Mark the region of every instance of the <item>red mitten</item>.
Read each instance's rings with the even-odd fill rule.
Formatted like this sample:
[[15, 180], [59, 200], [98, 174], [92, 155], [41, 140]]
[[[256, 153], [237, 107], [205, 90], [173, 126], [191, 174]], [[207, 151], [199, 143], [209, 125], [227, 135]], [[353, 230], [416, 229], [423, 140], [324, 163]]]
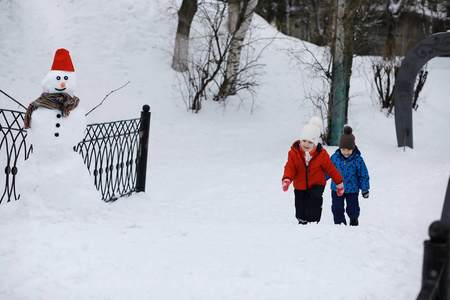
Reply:
[[291, 182], [289, 179], [284, 179], [282, 182], [282, 188], [285, 193], [288, 189]]
[[342, 181], [340, 184], [336, 185], [337, 189], [337, 194], [338, 196], [342, 196], [344, 193], [344, 189], [345, 191], [344, 186]]

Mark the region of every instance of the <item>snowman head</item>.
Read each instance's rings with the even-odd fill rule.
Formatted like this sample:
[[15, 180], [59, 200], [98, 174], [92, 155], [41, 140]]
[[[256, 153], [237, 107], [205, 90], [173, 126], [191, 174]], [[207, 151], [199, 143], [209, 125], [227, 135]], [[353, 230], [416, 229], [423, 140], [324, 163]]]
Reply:
[[46, 93], [66, 93], [73, 96], [76, 88], [76, 77], [74, 69], [69, 53], [66, 49], [58, 49], [55, 54], [54, 61], [51, 70], [44, 78], [42, 82], [43, 90]]
[[43, 90], [46, 93], [66, 93], [74, 97], [74, 93], [76, 86], [76, 79], [75, 72], [59, 71], [50, 71], [45, 77], [42, 82]]

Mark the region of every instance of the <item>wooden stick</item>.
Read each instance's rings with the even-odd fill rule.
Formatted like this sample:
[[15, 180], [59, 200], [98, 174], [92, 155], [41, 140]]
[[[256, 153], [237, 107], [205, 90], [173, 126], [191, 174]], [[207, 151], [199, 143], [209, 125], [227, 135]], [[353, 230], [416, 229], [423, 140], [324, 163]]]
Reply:
[[10, 96], [2, 90], [0, 90], [1, 94], [2, 93], [9, 98], [18, 104], [26, 110], [27, 110], [27, 107], [26, 107], [16, 100]]
[[93, 108], [87, 113], [84, 115], [86, 116], [101, 105], [102, 105], [105, 100], [108, 96], [114, 92], [115, 92], [123, 88], [131, 82], [129, 80], [126, 84], [114, 90], [113, 90], [107, 94], [104, 98], [98, 105]]

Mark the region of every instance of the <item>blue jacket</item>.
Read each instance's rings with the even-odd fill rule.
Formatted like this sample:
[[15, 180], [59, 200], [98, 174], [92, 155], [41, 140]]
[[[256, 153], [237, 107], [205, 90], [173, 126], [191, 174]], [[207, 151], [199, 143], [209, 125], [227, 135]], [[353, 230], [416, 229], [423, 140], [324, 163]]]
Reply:
[[[366, 191], [370, 189], [369, 178], [370, 180], [368, 170], [362, 157], [361, 153], [356, 146], [351, 156], [347, 159], [341, 154], [340, 149], [337, 149], [335, 153], [331, 156], [331, 160], [339, 171], [344, 179], [344, 183], [345, 193], [359, 193], [359, 189]], [[331, 184], [331, 189], [336, 192], [336, 186], [333, 181]]]

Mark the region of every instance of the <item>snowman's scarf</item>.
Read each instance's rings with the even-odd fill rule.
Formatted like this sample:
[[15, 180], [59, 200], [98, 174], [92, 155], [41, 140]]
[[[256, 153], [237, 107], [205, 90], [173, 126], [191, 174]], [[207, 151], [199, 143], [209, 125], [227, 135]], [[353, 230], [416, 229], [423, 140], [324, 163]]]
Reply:
[[66, 93], [42, 93], [40, 97], [31, 103], [28, 108], [24, 120], [24, 124], [26, 129], [32, 127], [30, 126], [31, 120], [31, 116], [33, 112], [40, 107], [46, 107], [44, 108], [59, 110], [64, 117], [68, 116], [73, 109], [76, 108], [80, 101], [78, 97], [74, 96], [73, 97]]

